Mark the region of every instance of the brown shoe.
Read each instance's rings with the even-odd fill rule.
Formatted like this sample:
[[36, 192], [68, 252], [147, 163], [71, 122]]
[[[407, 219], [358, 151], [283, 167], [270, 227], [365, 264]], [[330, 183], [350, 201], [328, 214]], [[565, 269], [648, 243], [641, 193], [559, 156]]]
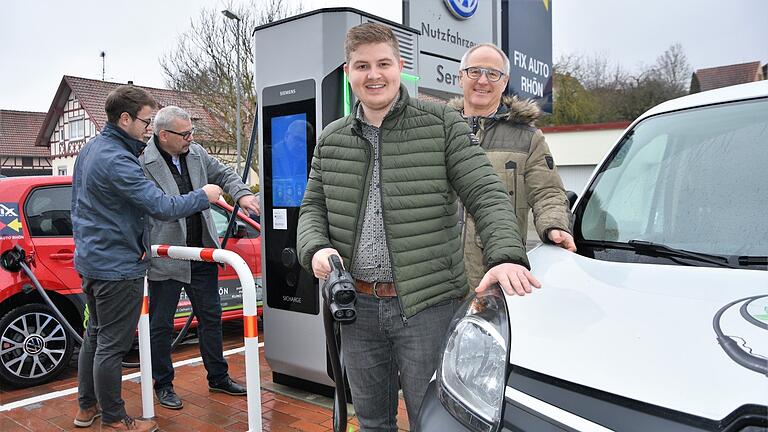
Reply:
[[127, 416], [123, 419], [114, 423], [102, 423], [101, 431], [127, 431], [150, 432], [158, 431], [155, 421], [150, 420], [136, 419]]
[[87, 427], [91, 426], [94, 421], [97, 417], [101, 416], [101, 411], [99, 408], [98, 404], [86, 409], [81, 408], [79, 409], [73, 422], [76, 427]]

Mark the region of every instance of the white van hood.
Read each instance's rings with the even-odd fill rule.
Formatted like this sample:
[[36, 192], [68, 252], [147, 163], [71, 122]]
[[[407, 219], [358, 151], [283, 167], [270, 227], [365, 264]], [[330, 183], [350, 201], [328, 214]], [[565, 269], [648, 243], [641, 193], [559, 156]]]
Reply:
[[[523, 297], [507, 296], [511, 326], [510, 362], [537, 372], [632, 399], [718, 421], [740, 406], [750, 403], [764, 405], [768, 402], [768, 376], [745, 368], [731, 359], [719, 345], [713, 327], [713, 318], [722, 307], [735, 300], [768, 293], [768, 271], [606, 262], [587, 258], [552, 246], [541, 246], [529, 253], [533, 273], [542, 284], [543, 288]], [[726, 309], [719, 321], [724, 334], [736, 337], [743, 349], [768, 360], [768, 331], [745, 320], [739, 313], [740, 303]], [[764, 298], [756, 302], [761, 309], [758, 319], [768, 324], [768, 301]]]

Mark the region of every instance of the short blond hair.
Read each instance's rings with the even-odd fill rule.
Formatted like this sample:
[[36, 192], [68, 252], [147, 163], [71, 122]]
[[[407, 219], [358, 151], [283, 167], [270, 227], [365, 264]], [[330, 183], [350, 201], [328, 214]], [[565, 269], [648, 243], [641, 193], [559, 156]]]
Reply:
[[376, 23], [364, 23], [349, 29], [346, 35], [345, 46], [345, 51], [346, 61], [349, 62], [351, 53], [356, 50], [362, 45], [368, 44], [383, 43], [389, 44], [392, 48], [396, 58], [400, 58], [399, 44], [391, 28], [385, 25]]

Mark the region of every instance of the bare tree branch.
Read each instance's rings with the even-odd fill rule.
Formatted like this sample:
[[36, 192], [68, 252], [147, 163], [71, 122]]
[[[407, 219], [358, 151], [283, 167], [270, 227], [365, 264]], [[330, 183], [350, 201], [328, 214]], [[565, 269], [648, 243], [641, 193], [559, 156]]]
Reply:
[[[230, 9], [241, 19], [239, 33], [236, 22], [223, 17], [218, 9], [204, 8], [197, 17], [191, 20], [189, 30], [180, 36], [177, 45], [159, 60], [169, 88], [193, 92], [199, 101], [222, 127], [212, 130], [201, 130], [200, 136], [207, 137], [203, 143], [211, 152], [230, 163], [236, 159], [236, 101], [237, 75], [241, 77], [241, 109], [243, 153], [247, 147], [256, 110], [256, 97], [252, 72], [254, 57], [252, 50], [251, 36], [256, 27], [300, 13], [302, 9], [301, 5], [291, 9], [284, 0], [274, 0], [270, 2], [257, 2], [252, 0], [250, 6], [241, 6]], [[238, 49], [240, 54], [240, 70], [236, 70]], [[255, 156], [252, 167], [258, 171], [258, 161]]]
[[681, 96], [687, 93], [691, 70], [682, 47], [679, 43], [672, 45], [661, 55], [657, 58], [655, 65], [643, 67], [634, 74], [627, 72], [620, 64], [611, 64], [604, 53], [591, 56], [580, 54], [571, 54], [559, 57], [554, 66], [555, 74], [554, 93], [555, 99], [554, 114], [543, 119], [542, 124], [574, 124], [594, 122], [607, 122], [623, 120], [633, 120], [648, 109], [666, 100]]

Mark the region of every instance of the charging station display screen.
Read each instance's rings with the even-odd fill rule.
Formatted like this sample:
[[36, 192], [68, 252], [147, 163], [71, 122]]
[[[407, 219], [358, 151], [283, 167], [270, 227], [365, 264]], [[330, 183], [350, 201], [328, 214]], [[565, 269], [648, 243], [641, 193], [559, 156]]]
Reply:
[[307, 117], [305, 113], [273, 117], [271, 121], [272, 143], [272, 199], [274, 207], [300, 207], [307, 182]]

